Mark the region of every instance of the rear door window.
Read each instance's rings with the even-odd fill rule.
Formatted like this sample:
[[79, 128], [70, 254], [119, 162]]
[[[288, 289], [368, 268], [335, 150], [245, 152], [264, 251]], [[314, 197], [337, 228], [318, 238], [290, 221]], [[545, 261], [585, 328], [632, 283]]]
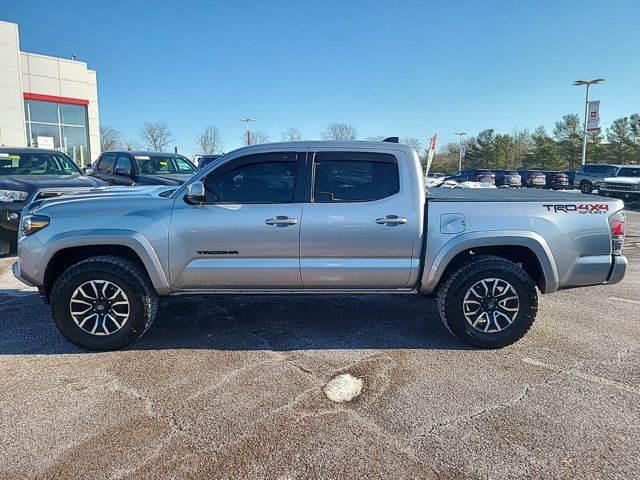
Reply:
[[117, 158], [116, 164], [114, 170], [115, 171], [119, 169], [123, 169], [132, 172], [132, 163], [129, 157], [125, 155], [119, 155]]
[[399, 174], [396, 158], [390, 154], [362, 152], [320, 152], [315, 155], [314, 166], [313, 201], [317, 203], [352, 202], [363, 202], [376, 200], [391, 196], [399, 192]]

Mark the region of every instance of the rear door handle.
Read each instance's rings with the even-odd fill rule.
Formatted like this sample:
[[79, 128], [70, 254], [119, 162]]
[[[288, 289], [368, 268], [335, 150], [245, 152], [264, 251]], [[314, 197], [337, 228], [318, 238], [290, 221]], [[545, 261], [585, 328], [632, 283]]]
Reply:
[[267, 225], [284, 226], [294, 225], [298, 223], [297, 219], [284, 216], [280, 215], [272, 218], [266, 219], [265, 222]]
[[404, 217], [400, 217], [396, 215], [388, 215], [382, 218], [378, 218], [374, 221], [378, 224], [385, 225], [398, 225], [405, 224], [409, 221]]

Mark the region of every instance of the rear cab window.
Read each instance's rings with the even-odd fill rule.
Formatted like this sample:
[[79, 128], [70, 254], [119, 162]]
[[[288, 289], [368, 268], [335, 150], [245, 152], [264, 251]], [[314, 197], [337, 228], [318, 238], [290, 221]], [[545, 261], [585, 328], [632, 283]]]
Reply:
[[313, 165], [313, 180], [312, 201], [318, 203], [355, 202], [364, 202], [377, 200], [397, 194], [400, 190], [398, 164], [395, 155], [380, 153], [357, 152], [319, 152], [315, 154]]

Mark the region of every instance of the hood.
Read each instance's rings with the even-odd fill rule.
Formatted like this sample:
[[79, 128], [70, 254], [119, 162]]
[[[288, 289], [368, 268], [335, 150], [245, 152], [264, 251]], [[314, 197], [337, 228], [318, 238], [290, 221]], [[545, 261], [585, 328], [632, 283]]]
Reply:
[[101, 180], [87, 176], [79, 175], [63, 175], [59, 176], [53, 175], [12, 175], [10, 176], [0, 176], [0, 189], [23, 191], [31, 194], [37, 190], [47, 188], [105, 187], [107, 183]]
[[611, 183], [630, 185], [636, 185], [640, 184], [640, 177], [608, 177], [604, 179], [604, 182]]
[[35, 211], [50, 205], [68, 202], [73, 202], [97, 199], [109, 200], [109, 198], [118, 199], [129, 197], [134, 201], [142, 196], [147, 197], [159, 197], [161, 194], [173, 190], [165, 186], [147, 186], [143, 187], [113, 186], [114, 187], [70, 189], [63, 188], [57, 189], [56, 188], [40, 190], [39, 197], [27, 207], [29, 211]]
[[190, 174], [157, 174], [153, 175], [139, 175], [135, 183], [143, 185], [180, 185], [190, 179], [194, 175]]

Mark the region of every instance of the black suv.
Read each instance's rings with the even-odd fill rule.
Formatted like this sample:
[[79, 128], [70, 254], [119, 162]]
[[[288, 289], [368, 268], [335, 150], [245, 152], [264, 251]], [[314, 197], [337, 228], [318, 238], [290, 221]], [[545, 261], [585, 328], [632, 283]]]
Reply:
[[102, 154], [93, 166], [85, 169], [86, 175], [92, 175], [113, 185], [131, 186], [136, 185], [180, 185], [198, 171], [195, 165], [185, 157], [181, 155], [169, 153], [146, 151], [109, 151]]
[[15, 249], [20, 218], [23, 207], [30, 202], [37, 190], [45, 188], [54, 188], [95, 187], [106, 186], [105, 182], [82, 175], [79, 169], [68, 156], [59, 151], [31, 148], [12, 148], [0, 147], [0, 255], [6, 255]]

